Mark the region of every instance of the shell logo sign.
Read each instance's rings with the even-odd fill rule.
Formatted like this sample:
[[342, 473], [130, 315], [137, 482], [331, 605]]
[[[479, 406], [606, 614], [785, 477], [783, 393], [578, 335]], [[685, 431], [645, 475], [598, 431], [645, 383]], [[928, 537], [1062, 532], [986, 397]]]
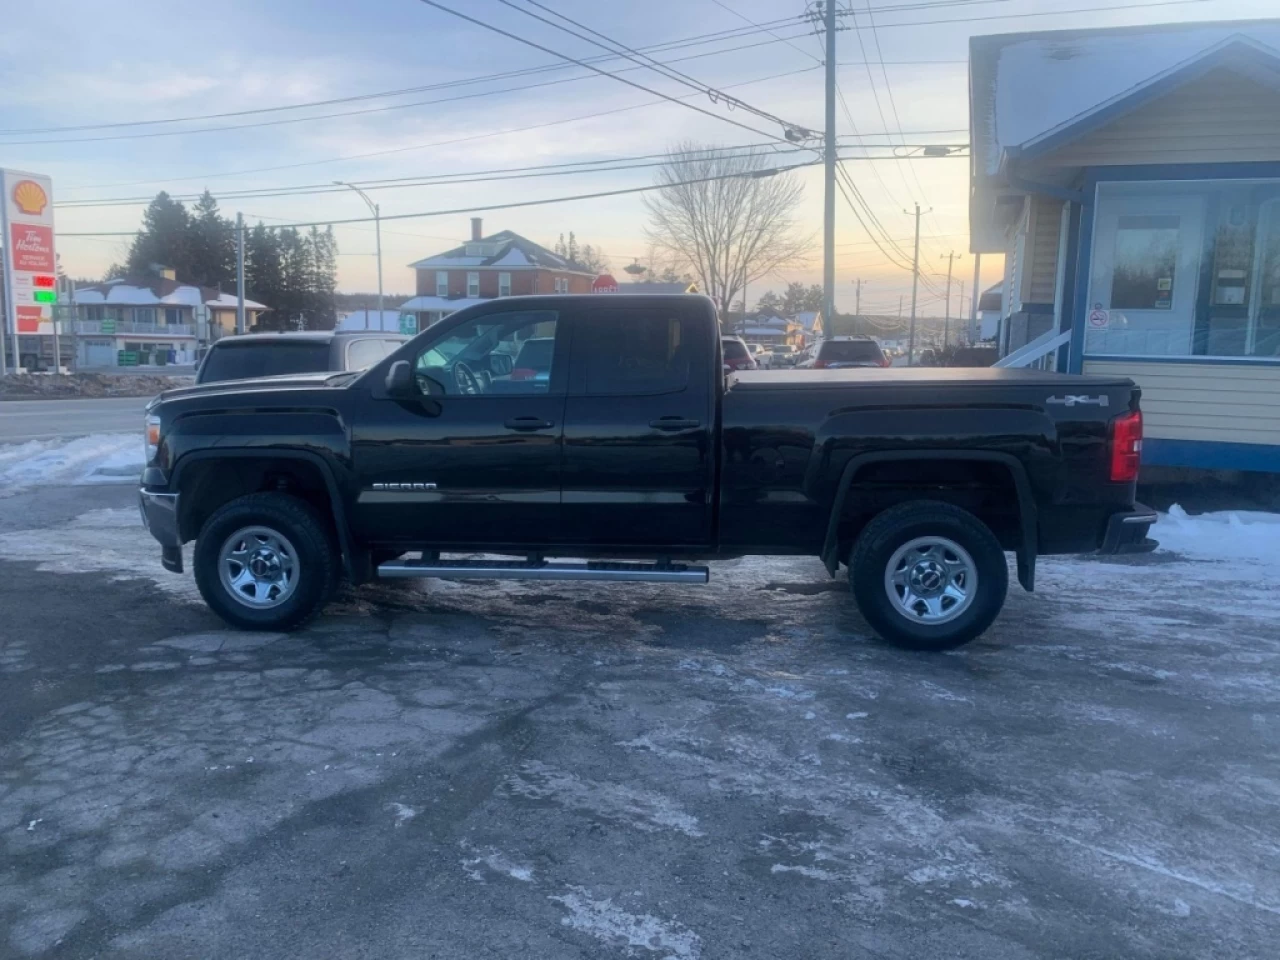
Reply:
[[16, 207], [24, 214], [31, 216], [41, 216], [48, 203], [48, 197], [46, 192], [40, 184], [33, 180], [25, 179], [15, 184], [12, 191], [12, 199]]

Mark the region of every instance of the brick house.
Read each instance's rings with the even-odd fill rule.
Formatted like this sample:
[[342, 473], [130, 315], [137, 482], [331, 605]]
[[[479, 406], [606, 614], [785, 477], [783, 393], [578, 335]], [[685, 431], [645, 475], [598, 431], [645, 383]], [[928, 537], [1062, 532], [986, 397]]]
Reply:
[[401, 313], [416, 313], [420, 330], [462, 308], [496, 297], [536, 294], [590, 294], [597, 273], [511, 231], [503, 231], [487, 236], [483, 235], [481, 217], [471, 219], [471, 239], [457, 247], [412, 263], [410, 267], [416, 271], [416, 296], [401, 306]]

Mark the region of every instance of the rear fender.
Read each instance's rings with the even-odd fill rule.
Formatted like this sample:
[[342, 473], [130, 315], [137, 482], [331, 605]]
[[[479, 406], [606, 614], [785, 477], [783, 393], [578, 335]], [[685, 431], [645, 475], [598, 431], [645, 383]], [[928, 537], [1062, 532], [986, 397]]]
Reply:
[[829, 515], [821, 559], [831, 575], [835, 576], [840, 560], [838, 553], [838, 528], [855, 477], [859, 470], [871, 464], [892, 461], [945, 460], [998, 463], [1007, 468], [1012, 476], [1018, 500], [1021, 542], [1016, 552], [1018, 581], [1028, 593], [1034, 590], [1035, 564], [1038, 548], [1038, 513], [1030, 482], [1024, 465], [1011, 454], [995, 451], [963, 450], [870, 451], [854, 456], [846, 463], [837, 486]]

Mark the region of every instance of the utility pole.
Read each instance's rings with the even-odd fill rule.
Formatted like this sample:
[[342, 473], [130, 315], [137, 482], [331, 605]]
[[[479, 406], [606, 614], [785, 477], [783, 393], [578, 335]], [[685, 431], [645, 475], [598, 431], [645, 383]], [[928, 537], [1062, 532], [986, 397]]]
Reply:
[[943, 349], [947, 347], [949, 339], [950, 301], [952, 279], [953, 263], [957, 256], [956, 252], [952, 251], [945, 256], [948, 262], [948, 268], [946, 294], [946, 299], [944, 311], [944, 334]]
[[823, 324], [833, 324], [835, 315], [835, 245], [836, 109], [836, 0], [826, 0], [820, 6], [824, 15], [825, 37], [825, 149], [824, 240], [823, 245], [824, 255]]
[[980, 292], [980, 276], [981, 252], [974, 254], [974, 268], [971, 303], [969, 322], [969, 344], [977, 343], [979, 337], [978, 314], [978, 307]]
[[[378, 292], [379, 330], [383, 328], [383, 313], [384, 307], [382, 255], [380, 233], [380, 205], [373, 202], [361, 189], [350, 183], [342, 181], [334, 181], [335, 185], [347, 186], [361, 197], [374, 215], [375, 223], [377, 265], [378, 279]], [[369, 319], [367, 308], [365, 314], [365, 328], [369, 329]]]
[[[918, 295], [919, 267], [920, 224], [921, 212], [918, 201], [914, 206], [915, 228], [913, 266], [912, 293], [909, 333], [908, 358], [908, 366], [914, 365], [914, 357], [917, 311]], [[909, 215], [911, 211], [903, 211]]]
[[237, 293], [236, 334], [242, 334], [246, 332], [245, 288], [245, 246], [243, 214], [238, 212], [236, 220]]
[[[964, 280], [957, 280], [960, 289], [959, 293], [957, 317], [958, 324], [964, 313], [965, 305], [965, 289], [966, 285]], [[960, 336], [958, 333], [957, 337], [958, 345], [960, 342]]]
[[855, 315], [860, 316], [861, 314], [860, 302], [861, 298], [861, 292], [863, 281], [859, 277], [855, 282], [856, 286], [855, 301]]

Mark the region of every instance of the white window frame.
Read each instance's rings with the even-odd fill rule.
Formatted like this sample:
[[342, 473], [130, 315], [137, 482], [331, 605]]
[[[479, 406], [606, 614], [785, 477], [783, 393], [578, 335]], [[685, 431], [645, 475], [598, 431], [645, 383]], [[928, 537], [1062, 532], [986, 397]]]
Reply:
[[478, 298], [480, 295], [480, 276], [479, 272], [467, 272], [467, 298]]
[[512, 274], [508, 272], [500, 272], [498, 275], [498, 297], [504, 297], [511, 295]]
[[436, 297], [448, 298], [449, 290], [449, 275], [447, 271], [437, 271], [435, 276], [436, 282]]

